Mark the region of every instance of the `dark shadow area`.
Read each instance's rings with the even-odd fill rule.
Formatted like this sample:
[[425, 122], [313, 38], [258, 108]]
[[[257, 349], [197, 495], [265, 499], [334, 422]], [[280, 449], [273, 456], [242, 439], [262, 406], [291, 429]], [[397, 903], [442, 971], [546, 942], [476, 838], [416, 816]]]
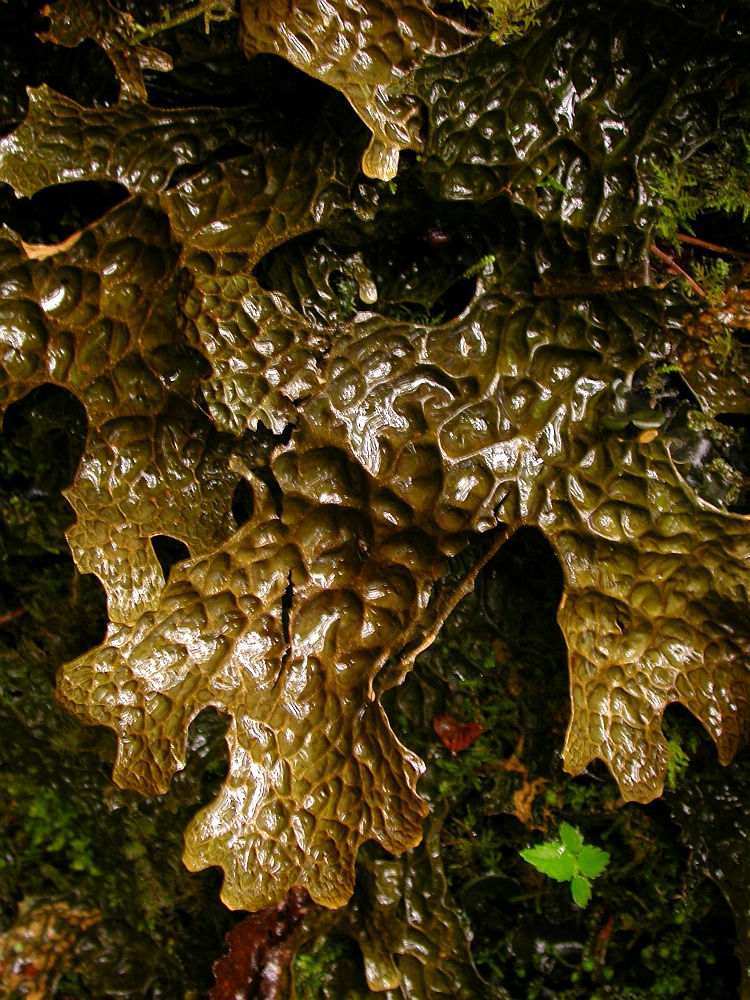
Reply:
[[[171, 108], [200, 106], [231, 107], [250, 107], [259, 118], [270, 120], [279, 116], [306, 122], [317, 117], [323, 104], [334, 93], [331, 88], [307, 75], [277, 55], [261, 54], [248, 59], [239, 47], [237, 20], [225, 23], [214, 23], [208, 35], [195, 30], [195, 23], [155, 35], [152, 43], [167, 52], [172, 59], [174, 68], [169, 72], [143, 71], [150, 102], [154, 106]], [[342, 108], [347, 104], [342, 96]]]
[[100, 47], [88, 39], [73, 49], [43, 41], [38, 36], [49, 28], [49, 20], [40, 13], [41, 0], [12, 0], [12, 3], [0, 3], [0, 76], [2, 83], [0, 90], [0, 135], [10, 131], [23, 119], [28, 107], [27, 87], [37, 87], [43, 83], [86, 106], [103, 106], [115, 103], [118, 99], [119, 87], [111, 62]]
[[701, 214], [691, 222], [692, 232], [698, 239], [742, 253], [750, 253], [750, 235], [748, 231], [747, 221], [743, 218], [741, 213], [730, 214], [723, 212]]
[[51, 495], [71, 485], [75, 471], [82, 455], [88, 428], [85, 408], [72, 393], [63, 388], [47, 384], [32, 390], [21, 399], [9, 405], [2, 416], [3, 450], [8, 457], [3, 476], [4, 486], [12, 488], [26, 486], [32, 477], [37, 480], [35, 490], [43, 488]]
[[7, 563], [7, 584], [14, 588], [23, 575], [14, 573], [11, 560], [23, 559], [31, 572], [30, 559], [39, 571], [47, 563], [70, 558], [63, 532], [74, 521], [74, 513], [61, 492], [71, 485], [83, 451], [88, 425], [84, 408], [70, 392], [62, 388], [46, 385], [33, 390], [22, 399], [10, 405], [4, 414], [0, 447], [0, 559]]
[[228, 749], [225, 738], [230, 719], [211, 706], [200, 712], [191, 723], [188, 731], [187, 742], [188, 757], [186, 767], [174, 776], [175, 790], [179, 795], [181, 785], [188, 785], [199, 781], [200, 788], [197, 807], [201, 808], [213, 800], [218, 793], [229, 769]]
[[456, 318], [469, 306], [476, 292], [477, 277], [466, 277], [458, 280], [445, 291], [436, 302], [433, 308], [433, 313], [442, 317], [440, 321], [444, 322]]
[[248, 481], [243, 478], [238, 483], [233, 493], [231, 509], [238, 527], [240, 527], [248, 521], [252, 516], [254, 509], [254, 499], [252, 487]]
[[0, 223], [4, 223], [17, 233], [26, 242], [32, 244], [56, 244], [97, 221], [108, 212], [130, 196], [126, 188], [118, 183], [101, 181], [79, 181], [66, 184], [55, 185], [44, 189], [30, 198], [6, 199], [4, 205], [0, 200]]
[[715, 418], [720, 422], [729, 427], [746, 431], [750, 429], [750, 414], [738, 413], [718, 413]]
[[151, 542], [166, 581], [168, 580], [171, 568], [177, 563], [190, 557], [189, 549], [185, 543], [173, 537], [165, 535], [156, 535], [151, 537]]
[[[371, 189], [361, 184], [358, 198], [376, 198], [380, 209], [377, 238], [373, 238], [372, 226], [352, 215], [323, 233], [307, 234], [270, 250], [252, 272], [265, 290], [282, 292], [311, 321], [335, 326], [353, 319], [357, 313], [374, 312], [395, 322], [434, 325], [454, 319], [466, 309], [476, 292], [478, 268], [494, 259], [497, 250], [517, 243], [519, 226], [509, 205], [495, 201], [490, 205], [459, 202], [447, 205], [430, 199], [406, 157], [396, 185]], [[375, 302], [363, 297], [363, 278], [369, 278], [378, 291]]]
[[[682, 704], [675, 702], [667, 705], [662, 717], [662, 730], [667, 741], [678, 746], [690, 761], [707, 758], [715, 762], [718, 760], [715, 745], [709, 734], [701, 722]], [[675, 783], [680, 775], [675, 775]], [[669, 779], [666, 787], [669, 789]]]
[[[563, 573], [551, 546], [537, 529], [518, 530], [479, 575], [474, 591], [461, 602], [401, 688], [388, 693], [384, 703], [400, 738], [428, 763], [419, 791], [449, 809], [441, 831], [441, 850], [448, 881], [473, 929], [472, 955], [483, 977], [518, 1000], [528, 997], [661, 996], [692, 1000], [729, 1000], [738, 996], [739, 964], [734, 954], [736, 936], [729, 907], [706, 875], [699, 842], [687, 842], [676, 819], [676, 793], [646, 806], [624, 802], [606, 764], [595, 759], [575, 778], [563, 771], [561, 754], [570, 713], [566, 647], [555, 616], [563, 590]], [[586, 843], [608, 854], [608, 868], [592, 881], [592, 900], [585, 909], [572, 902], [570, 881], [558, 882], [536, 870], [518, 853], [532, 845], [557, 841], [562, 820], [578, 830]], [[679, 706], [669, 706], [664, 725], [671, 746], [680, 741], [691, 761], [675, 778], [699, 800], [702, 784], [692, 772], [719, 768], [714, 747], [700, 723]], [[456, 724], [479, 724], [482, 730], [466, 748], [451, 754], [434, 723], [439, 716]], [[480, 539], [452, 562], [443, 584], [460, 579], [488, 542]]]
[[251, 151], [249, 146], [240, 140], [231, 140], [221, 146], [216, 150], [202, 159], [199, 163], [184, 164], [173, 171], [167, 189], [172, 189], [189, 180], [213, 164], [222, 163], [246, 155]]
[[[64, 533], [74, 520], [73, 510], [61, 492], [71, 486], [83, 452], [88, 427], [85, 409], [69, 391], [47, 384], [31, 391], [22, 399], [10, 405], [4, 414], [0, 447], [0, 616], [24, 612], [6, 621], [4, 632], [6, 641], [13, 644], [24, 629], [42, 623], [53, 630], [58, 622], [65, 622], [66, 640], [76, 655], [102, 639], [106, 624], [105, 594], [102, 586], [95, 576], [81, 577], [75, 570]], [[73, 628], [69, 627], [71, 610], [85, 600], [90, 606]]]

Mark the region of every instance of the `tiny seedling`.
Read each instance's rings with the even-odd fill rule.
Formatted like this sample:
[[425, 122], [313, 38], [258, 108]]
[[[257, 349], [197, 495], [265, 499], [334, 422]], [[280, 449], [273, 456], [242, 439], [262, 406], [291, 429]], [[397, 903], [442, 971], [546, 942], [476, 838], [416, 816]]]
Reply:
[[545, 843], [520, 851], [521, 857], [544, 874], [560, 882], [570, 882], [572, 898], [579, 907], [584, 908], [591, 899], [591, 880], [604, 872], [610, 861], [609, 853], [599, 848], [584, 843], [584, 838], [580, 831], [569, 824], [562, 822], [559, 828], [560, 840]]

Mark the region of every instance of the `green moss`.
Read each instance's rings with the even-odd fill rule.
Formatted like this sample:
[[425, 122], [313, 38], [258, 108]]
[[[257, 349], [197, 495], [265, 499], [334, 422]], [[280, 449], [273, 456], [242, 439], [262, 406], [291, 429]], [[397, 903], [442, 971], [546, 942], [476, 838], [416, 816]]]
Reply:
[[[68, 867], [70, 871], [98, 877], [102, 874], [102, 864], [105, 860], [93, 839], [95, 832], [91, 827], [82, 824], [80, 810], [55, 789], [38, 785], [39, 775], [31, 771], [22, 774], [0, 774], [0, 794], [7, 796], [7, 805], [0, 828], [0, 834], [6, 838], [12, 837], [15, 844], [15, 864], [32, 868], [45, 860], [51, 860], [59, 866]], [[0, 867], [8, 867], [9, 862], [0, 856]], [[61, 857], [55, 860], [47, 857], [59, 853]]]
[[714, 212], [729, 216], [738, 215], [744, 223], [750, 214], [750, 134], [744, 111], [727, 127], [722, 139], [688, 157], [673, 152], [662, 162], [652, 162], [647, 178], [653, 195], [659, 202], [659, 212], [655, 225], [655, 235], [677, 246], [679, 232], [694, 234], [694, 224], [701, 215]]
[[538, 13], [547, 0], [461, 0], [464, 6], [481, 10], [488, 17], [493, 29], [493, 39], [500, 44], [524, 34], [534, 25], [538, 23]]
[[331, 934], [318, 937], [312, 945], [299, 951], [295, 957], [293, 964], [293, 977], [295, 993], [295, 1000], [324, 1000], [326, 987], [339, 976], [341, 968], [357, 957], [357, 948], [351, 940], [341, 935]]
[[[692, 272], [693, 276], [704, 292], [709, 304], [714, 306], [720, 304], [724, 297], [730, 273], [730, 266], [725, 260], [720, 259], [710, 260], [705, 262], [697, 261], [692, 264]], [[750, 184], [750, 174], [747, 180]]]

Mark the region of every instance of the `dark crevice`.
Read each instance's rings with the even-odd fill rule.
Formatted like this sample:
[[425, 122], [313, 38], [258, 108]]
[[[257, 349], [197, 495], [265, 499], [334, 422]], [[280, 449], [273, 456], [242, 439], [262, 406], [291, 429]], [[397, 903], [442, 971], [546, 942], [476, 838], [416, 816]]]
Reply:
[[[306, 317], [315, 322], [335, 326], [352, 319], [357, 313], [374, 312], [393, 321], [432, 325], [453, 319], [464, 311], [476, 294], [478, 265], [493, 258], [496, 251], [518, 227], [505, 205], [493, 203], [493, 212], [483, 205], [442, 205], [429, 199], [423, 187], [415, 184], [409, 174], [405, 160], [396, 191], [378, 191], [381, 224], [375, 240], [369, 226], [348, 220], [345, 227], [335, 227], [324, 233], [306, 234], [271, 250], [255, 267], [254, 274], [263, 289], [283, 292]], [[379, 293], [376, 302], [364, 301], [362, 278], [368, 272]], [[357, 197], [366, 199], [367, 186], [361, 184]]]
[[[191, 25], [155, 36], [154, 43], [170, 55], [175, 68], [167, 73], [147, 70], [143, 73], [151, 105], [168, 108], [193, 107], [209, 104], [218, 108], [246, 107], [250, 100], [255, 107], [266, 111], [270, 108], [288, 118], [309, 121], [311, 116], [317, 117], [323, 104], [332, 96], [331, 88], [306, 75], [278, 56], [267, 54], [258, 55], [248, 60], [238, 48], [236, 22], [213, 25], [208, 36], [191, 30]], [[346, 103], [341, 97], [342, 113], [346, 113]]]
[[247, 155], [250, 151], [249, 146], [239, 139], [234, 139], [225, 143], [212, 153], [204, 158], [198, 163], [183, 164], [175, 169], [170, 178], [168, 189], [172, 189], [184, 183], [213, 164], [223, 163], [236, 158]]
[[118, 183], [101, 181], [79, 181], [48, 187], [29, 198], [0, 201], [0, 223], [5, 223], [27, 243], [54, 245], [97, 221], [117, 205], [130, 197], [128, 190]]
[[281, 615], [282, 633], [285, 646], [288, 650], [291, 644], [290, 620], [294, 590], [290, 572], [287, 585], [281, 599]]
[[[201, 711], [191, 723], [188, 730], [187, 739], [188, 760], [186, 768], [173, 777], [173, 784], [177, 786], [181, 784], [188, 786], [200, 775], [200, 793], [199, 806], [205, 805], [214, 799], [226, 777], [229, 769], [228, 750], [225, 737], [229, 724], [228, 717], [219, 713], [214, 707], [208, 707]], [[210, 762], [207, 766], [204, 762], [207, 758]]]
[[190, 557], [189, 549], [184, 542], [167, 535], [156, 535], [151, 538], [152, 546], [165, 578], [168, 579], [172, 567], [177, 563]]
[[684, 706], [676, 701], [667, 705], [663, 713], [661, 725], [665, 738], [669, 741], [678, 740], [682, 748], [687, 751], [690, 757], [707, 756], [716, 760], [716, 748], [711, 738], [703, 725], [697, 717]]
[[432, 312], [444, 322], [455, 318], [462, 314], [472, 301], [476, 292], [477, 277], [468, 277], [460, 279], [446, 290], [433, 306]]
[[703, 213], [691, 221], [691, 230], [696, 237], [708, 243], [716, 244], [743, 253], [750, 252], [750, 236], [746, 222], [740, 211], [733, 214], [722, 212]]
[[639, 408], [653, 404], [668, 415], [672, 415], [681, 405], [687, 403], [692, 409], [700, 409], [700, 402], [680, 372], [675, 370], [669, 370], [669, 366], [664, 362], [650, 362], [639, 367], [632, 376], [633, 394], [639, 394], [634, 402]]
[[750, 429], [750, 414], [738, 413], [720, 413], [714, 418], [719, 422], [729, 427], [740, 430], [746, 430]]
[[254, 509], [254, 498], [252, 486], [246, 479], [242, 478], [238, 483], [233, 493], [232, 499], [231, 510], [238, 527], [240, 527], [249, 521], [252, 516]]
[[274, 503], [277, 515], [281, 516], [282, 512], [283, 498], [282, 490], [276, 480], [272, 470], [269, 466], [254, 466], [251, 470], [254, 474], [267, 488]]
[[281, 624], [284, 649], [280, 659], [279, 669], [274, 681], [274, 687], [283, 677], [286, 667], [290, 660], [292, 655], [291, 626], [291, 616], [294, 594], [294, 589], [290, 571], [287, 576], [287, 585], [281, 597], [280, 605], [281, 611]]
[[2, 84], [0, 91], [0, 135], [11, 131], [24, 117], [28, 108], [28, 88], [44, 84], [85, 106], [105, 106], [117, 102], [119, 86], [112, 64], [100, 46], [89, 38], [73, 48], [42, 41], [41, 37], [49, 28], [50, 21], [40, 13], [41, 0], [12, 0], [12, 3], [0, 3], [0, 61]]

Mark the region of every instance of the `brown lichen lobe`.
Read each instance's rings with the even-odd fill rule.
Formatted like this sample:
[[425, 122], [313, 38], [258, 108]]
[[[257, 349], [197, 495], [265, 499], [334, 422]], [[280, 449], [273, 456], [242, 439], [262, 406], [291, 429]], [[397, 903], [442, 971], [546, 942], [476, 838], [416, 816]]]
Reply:
[[283, 57], [302, 70], [341, 91], [373, 134], [361, 161], [365, 175], [390, 182], [397, 174], [401, 149], [423, 150], [423, 118], [419, 99], [410, 90], [410, 76], [425, 57], [456, 52], [474, 40], [465, 28], [435, 13], [421, 0], [368, 0], [364, 4], [301, 2], [289, 3], [264, 0], [240, 0], [241, 43], [247, 56], [266, 51]]
[[[97, 574], [107, 589], [111, 624], [103, 644], [62, 669], [58, 697], [81, 721], [109, 726], [118, 734], [117, 783], [150, 794], [162, 793], [185, 760], [187, 727], [209, 705], [229, 716], [230, 772], [217, 798], [187, 828], [185, 861], [192, 870], [219, 864], [226, 874], [223, 898], [234, 908], [255, 909], [278, 902], [291, 886], [305, 886], [317, 902], [338, 907], [352, 895], [356, 849], [369, 838], [398, 853], [418, 843], [427, 806], [415, 789], [423, 764], [393, 735], [378, 696], [403, 677], [415, 647], [435, 632], [446, 607], [437, 587], [448, 561], [478, 535], [532, 524], [543, 530], [561, 561], [566, 589], [558, 617], [570, 650], [572, 712], [565, 750], [566, 767], [576, 774], [596, 756], [607, 761], [626, 799], [648, 801], [662, 792], [667, 751], [659, 723], [666, 704], [680, 702], [701, 719], [727, 761], [747, 736], [750, 639], [746, 608], [750, 579], [747, 520], [708, 506], [683, 482], [661, 437], [613, 433], [602, 419], [613, 405], [613, 383], [667, 357], [671, 337], [654, 292], [640, 288], [609, 297], [540, 299], [513, 269], [518, 247], [482, 277], [470, 305], [457, 317], [433, 326], [364, 313], [332, 328], [312, 323], [281, 293], [263, 289], [252, 269], [269, 250], [343, 218], [358, 180], [357, 152], [328, 113], [285, 145], [258, 126], [246, 151], [169, 187], [189, 148], [198, 161], [235, 135], [230, 117], [213, 109], [164, 110], [133, 103], [90, 110], [40, 87], [24, 124], [0, 142], [0, 177], [26, 195], [65, 178], [119, 180], [131, 197], [53, 253], [30, 252], [13, 232], [0, 234], [2, 403], [6, 405], [44, 382], [64, 387], [81, 399], [90, 422], [86, 451], [68, 496], [78, 518], [67, 535], [80, 570]], [[246, 48], [281, 52], [283, 38], [311, 37], [308, 71], [340, 87], [373, 131], [369, 172], [390, 177], [400, 148], [420, 148], [416, 99], [402, 89], [418, 51], [442, 53], [464, 44], [457, 32], [420, 6], [379, 3], [366, 6], [378, 24], [378, 46], [367, 50], [367, 28], [306, 8], [242, 4]], [[183, 540], [191, 552], [165, 582], [149, 539], [162, 533]], [[237, 531], [231, 497], [242, 476], [252, 484], [255, 502], [250, 519]], [[254, 435], [259, 423], [291, 435], [268, 459]], [[345, 50], [350, 26], [357, 43], [344, 60], [324, 59], [340, 35]], [[70, 142], [56, 144], [52, 126], [62, 120]], [[274, 496], [250, 470], [264, 465]], [[103, 156], [95, 137], [116, 137]], [[712, 375], [711, 394], [731, 393]]]

